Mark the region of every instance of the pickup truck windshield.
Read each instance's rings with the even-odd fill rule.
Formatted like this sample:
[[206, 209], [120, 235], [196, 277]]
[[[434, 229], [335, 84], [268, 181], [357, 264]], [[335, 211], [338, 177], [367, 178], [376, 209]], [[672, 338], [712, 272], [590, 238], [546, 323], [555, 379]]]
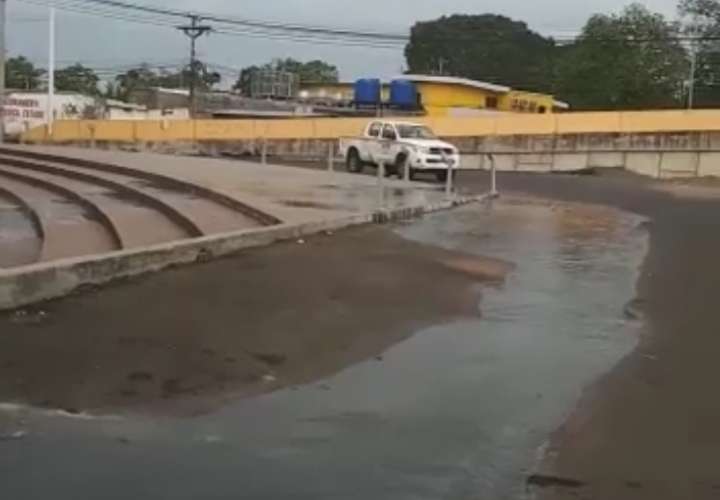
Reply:
[[397, 125], [397, 129], [399, 134], [401, 138], [410, 139], [435, 139], [436, 137], [430, 128], [424, 126], [402, 125]]

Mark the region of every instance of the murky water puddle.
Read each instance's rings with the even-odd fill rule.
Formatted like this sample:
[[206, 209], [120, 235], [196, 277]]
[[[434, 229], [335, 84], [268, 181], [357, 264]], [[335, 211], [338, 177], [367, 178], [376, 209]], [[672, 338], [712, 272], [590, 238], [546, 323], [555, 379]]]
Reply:
[[350, 368], [325, 381], [236, 403], [212, 415], [191, 419], [54, 420], [52, 424], [35, 423], [36, 438], [1, 443], [0, 471], [4, 471], [1, 489], [8, 498], [115, 498], [192, 499], [202, 498], [295, 499], [430, 499], [525, 498], [524, 480], [545, 440], [572, 408], [584, 387], [609, 369], [636, 345], [639, 325], [623, 320], [623, 306], [633, 298], [638, 269], [646, 252], [647, 238], [635, 216], [537, 206], [502, 205], [490, 212], [478, 207], [440, 214], [398, 229], [401, 234], [415, 240], [514, 261], [518, 266], [502, 287], [483, 289], [482, 317], [429, 328], [386, 352], [381, 360], [372, 360]]

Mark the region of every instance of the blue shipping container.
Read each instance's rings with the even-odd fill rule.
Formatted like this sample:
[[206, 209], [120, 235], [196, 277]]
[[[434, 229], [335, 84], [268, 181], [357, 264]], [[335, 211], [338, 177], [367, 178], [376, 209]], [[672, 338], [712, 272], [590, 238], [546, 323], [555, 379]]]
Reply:
[[381, 83], [379, 79], [358, 79], [355, 84], [355, 100], [356, 104], [365, 105], [377, 105], [381, 100]]
[[390, 91], [390, 105], [393, 107], [408, 109], [412, 109], [417, 107], [418, 101], [417, 88], [413, 82], [406, 80], [395, 80], [391, 82]]

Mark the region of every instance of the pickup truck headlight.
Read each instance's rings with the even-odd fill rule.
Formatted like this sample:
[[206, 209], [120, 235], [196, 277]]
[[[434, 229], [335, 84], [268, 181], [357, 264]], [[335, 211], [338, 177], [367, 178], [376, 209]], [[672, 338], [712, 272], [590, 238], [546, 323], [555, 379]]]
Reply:
[[419, 146], [415, 149], [418, 153], [426, 155], [430, 154], [430, 148], [426, 147]]

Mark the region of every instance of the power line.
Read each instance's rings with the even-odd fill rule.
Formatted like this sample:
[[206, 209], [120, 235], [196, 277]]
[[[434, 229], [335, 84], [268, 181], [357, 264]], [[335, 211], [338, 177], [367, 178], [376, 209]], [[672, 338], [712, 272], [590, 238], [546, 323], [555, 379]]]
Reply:
[[[190, 19], [194, 16], [202, 20], [211, 21], [217, 25], [212, 32], [223, 35], [312, 44], [352, 46], [382, 49], [399, 50], [411, 39], [407, 36], [395, 33], [385, 33], [303, 25], [235, 18], [212, 13], [183, 11], [116, 0], [55, 0], [55, 6], [63, 10], [76, 13], [101, 16], [112, 20], [133, 22], [163, 27], [176, 27], [176, 20], [181, 18]], [[556, 43], [567, 45], [583, 41], [591, 41], [597, 43], [617, 43], [636, 44], [658, 42], [708, 42], [720, 40], [718, 36], [685, 36], [630, 38], [603, 38], [580, 36], [558, 36], [545, 39]], [[422, 37], [419, 43], [427, 43], [465, 40], [469, 42], [478, 41], [477, 37], [464, 35], [460, 36], [438, 36], [432, 35]], [[28, 3], [38, 5], [50, 5], [49, 0], [20, 0]], [[481, 39], [487, 40], [486, 36]]]
[[[377, 48], [398, 49], [403, 47], [396, 41], [390, 40], [384, 35], [379, 35], [375, 33], [353, 32], [346, 30], [332, 30], [324, 28], [312, 28], [289, 26], [283, 27], [270, 23], [251, 21], [243, 21], [221, 18], [213, 13], [198, 17], [204, 20], [211, 19], [222, 26], [214, 29], [215, 33], [244, 37], [317, 44], [326, 44]], [[143, 7], [139, 10], [148, 11], [153, 15], [142, 15], [120, 12], [104, 6], [105, 2], [100, 2], [88, 0], [57, 0], [54, 5], [63, 10], [81, 14], [96, 15], [115, 20], [126, 21], [166, 27], [175, 27], [175, 20], [164, 17], [159, 13], [179, 17], [180, 12]], [[49, 0], [20, 0], [27, 3], [46, 6], [50, 5]], [[188, 12], [183, 14], [185, 18], [191, 18], [194, 14]], [[113, 2], [113, 4], [127, 4], [123, 2]]]
[[131, 10], [135, 10], [178, 17], [197, 17], [203, 20], [229, 24], [235, 24], [249, 27], [290, 31], [301, 33], [309, 33], [322, 35], [364, 37], [376, 39], [384, 39], [398, 41], [404, 41], [408, 38], [406, 34], [363, 31], [320, 26], [315, 26], [248, 19], [236, 18], [225, 15], [220, 16], [216, 13], [181, 11], [149, 6], [130, 2], [115, 0], [81, 0], [87, 3], [97, 4]]

